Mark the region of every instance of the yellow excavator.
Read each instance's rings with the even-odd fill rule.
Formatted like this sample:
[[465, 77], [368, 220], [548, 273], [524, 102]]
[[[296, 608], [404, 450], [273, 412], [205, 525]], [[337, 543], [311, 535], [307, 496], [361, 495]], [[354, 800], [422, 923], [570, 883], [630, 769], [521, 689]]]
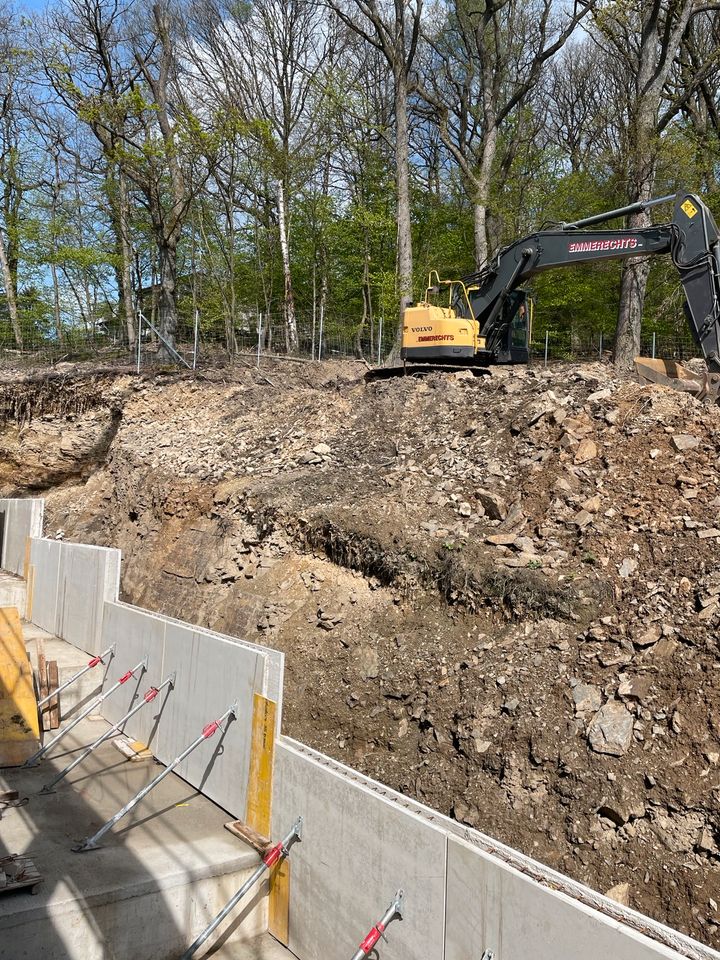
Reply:
[[[432, 271], [424, 300], [405, 309], [401, 355], [405, 370], [414, 365], [486, 367], [495, 364], [528, 363], [535, 304], [521, 284], [538, 272], [591, 262], [670, 253], [685, 291], [685, 314], [692, 333], [706, 361], [708, 373], [700, 376], [673, 362], [638, 357], [635, 366], [642, 379], [663, 383], [703, 396], [720, 394], [720, 233], [710, 210], [696, 194], [681, 193], [634, 204], [532, 234], [507, 246], [480, 272], [457, 280], [441, 281], [436, 271]], [[589, 229], [598, 224], [674, 201], [673, 219], [668, 223], [633, 229]]]

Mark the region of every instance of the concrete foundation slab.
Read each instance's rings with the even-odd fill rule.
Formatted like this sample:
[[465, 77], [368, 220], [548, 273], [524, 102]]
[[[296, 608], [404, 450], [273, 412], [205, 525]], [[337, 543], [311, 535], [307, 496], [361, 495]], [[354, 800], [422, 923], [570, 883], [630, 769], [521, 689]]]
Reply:
[[389, 927], [388, 944], [382, 943], [382, 960], [442, 960], [444, 948], [444, 917], [446, 838], [444, 832], [351, 779], [341, 766], [306, 749], [300, 751], [283, 739], [277, 744], [273, 809], [273, 835], [285, 834], [299, 814], [304, 817], [303, 838], [292, 850], [292, 883], [289, 948], [304, 960], [326, 960], [330, 957], [350, 957], [371, 927], [378, 921], [400, 887], [406, 891], [405, 919]]
[[[108, 727], [102, 719], [83, 721], [67, 738], [70, 742], [35, 769], [3, 771], [0, 780], [3, 789], [16, 789], [30, 800], [26, 806], [5, 811], [0, 838], [0, 854], [23, 853], [31, 857], [44, 879], [36, 897], [22, 891], [0, 897], [0, 960], [175, 960], [258, 865], [257, 854], [222, 828], [228, 815], [172, 773], [105, 838], [102, 849], [84, 854], [71, 853], [72, 844], [97, 828], [160, 770], [156, 762], [125, 762], [110, 743], [103, 745], [48, 796], [36, 795], [44, 782]], [[262, 886], [231, 922], [233, 941], [255, 940], [267, 929], [265, 890]]]
[[492, 858], [469, 843], [452, 837], [448, 841], [448, 862], [445, 960], [464, 960], [481, 955], [487, 948], [503, 960], [526, 960], [530, 955], [537, 960], [557, 960], [561, 957], [576, 957], [591, 960], [612, 957], [616, 960], [660, 960], [665, 957], [679, 960], [681, 955], [580, 904], [561, 893], [542, 886], [511, 867]]

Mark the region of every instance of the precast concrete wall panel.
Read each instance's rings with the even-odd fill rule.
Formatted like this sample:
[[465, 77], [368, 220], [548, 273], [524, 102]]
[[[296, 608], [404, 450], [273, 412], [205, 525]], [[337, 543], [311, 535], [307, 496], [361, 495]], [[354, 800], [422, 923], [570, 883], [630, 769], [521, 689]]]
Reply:
[[[101, 652], [115, 643], [115, 651], [108, 663], [104, 689], [107, 689], [144, 657], [148, 658], [146, 670], [127, 682], [103, 702], [102, 714], [111, 723], [117, 722], [132, 708], [138, 704], [150, 687], [159, 685], [165, 678], [163, 671], [164, 646], [166, 622], [162, 617], [123, 603], [108, 601], [105, 605], [102, 630]], [[164, 688], [156, 698], [133, 715], [121, 729], [130, 737], [154, 748], [160, 727], [174, 691]]]
[[0, 499], [0, 513], [4, 514], [2, 552], [0, 559], [0, 567], [17, 575], [24, 576], [27, 544], [28, 539], [42, 536], [44, 499]]
[[32, 606], [28, 613], [28, 617], [34, 624], [53, 635], [57, 635], [59, 630], [58, 613], [58, 588], [61, 562], [62, 542], [48, 539], [33, 539], [31, 543], [30, 560], [34, 573], [32, 596]]
[[679, 960], [682, 955], [603, 915], [557, 891], [549, 889], [463, 840], [450, 836], [448, 844], [445, 960], [465, 960], [482, 956], [484, 950], [490, 950], [500, 960], [560, 960], [667, 960]]
[[[399, 887], [405, 890], [404, 919], [389, 926], [387, 943], [382, 944], [382, 960], [443, 960], [446, 859], [446, 833], [376, 791], [369, 790], [360, 777], [351, 780], [352, 771], [283, 738], [276, 745], [273, 808], [273, 838], [285, 835], [299, 814], [304, 817], [302, 841], [292, 849], [292, 887], [289, 949], [302, 960], [326, 960], [330, 957], [349, 957], [390, 904]], [[469, 960], [481, 953], [469, 953], [463, 960]]]
[[280, 735], [281, 725], [282, 698], [284, 674], [284, 654], [280, 651], [204, 628], [189, 624], [184, 621], [165, 615], [156, 614], [164, 619], [167, 623], [190, 628], [200, 635], [222, 640], [255, 653], [261, 653], [264, 659], [264, 676], [262, 690], [256, 691], [276, 703], [276, 734]]
[[253, 694], [262, 693], [265, 665], [263, 653], [175, 622], [166, 622], [163, 673], [176, 672], [176, 686], [167, 703], [157, 735], [157, 746], [153, 751], [165, 764], [177, 756], [199, 736], [206, 725], [220, 717], [232, 703], [237, 702], [237, 716], [196, 749], [176, 770], [178, 774], [234, 816], [245, 817], [252, 732]]
[[101, 641], [103, 611], [105, 602], [118, 600], [121, 556], [120, 550], [63, 542], [58, 587], [58, 625], [57, 636], [94, 655], [102, 651]]

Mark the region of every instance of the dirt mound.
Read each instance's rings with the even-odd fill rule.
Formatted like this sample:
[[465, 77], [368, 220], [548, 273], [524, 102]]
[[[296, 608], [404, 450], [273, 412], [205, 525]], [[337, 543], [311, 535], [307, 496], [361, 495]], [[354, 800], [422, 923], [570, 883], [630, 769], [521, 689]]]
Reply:
[[632, 906], [718, 947], [717, 898], [720, 875], [720, 669], [717, 635], [720, 618], [720, 492], [717, 481], [720, 411], [668, 390], [616, 380], [606, 366], [498, 370], [484, 379], [452, 373], [365, 383], [359, 364], [274, 364], [214, 372], [211, 377], [97, 378], [88, 408], [50, 409], [31, 419], [8, 416], [0, 434], [2, 492], [45, 490], [48, 534], [119, 546], [124, 550], [123, 591], [131, 601], [279, 647], [287, 653], [285, 731], [603, 891], [627, 883]]

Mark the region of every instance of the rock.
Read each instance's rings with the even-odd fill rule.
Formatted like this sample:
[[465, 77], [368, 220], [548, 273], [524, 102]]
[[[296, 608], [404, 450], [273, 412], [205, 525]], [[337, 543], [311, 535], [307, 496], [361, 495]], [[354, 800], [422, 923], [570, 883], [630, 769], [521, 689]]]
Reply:
[[627, 751], [632, 743], [633, 729], [633, 718], [624, 705], [616, 701], [610, 701], [595, 714], [588, 727], [588, 740], [592, 749], [596, 752], [616, 756], [623, 756]]
[[719, 849], [713, 832], [706, 826], [702, 831], [701, 835], [696, 845], [699, 852], [707, 853], [716, 856], [720, 855], [720, 849]]
[[372, 647], [368, 645], [362, 645], [357, 652], [357, 660], [361, 675], [363, 679], [375, 679], [379, 674], [379, 659], [377, 651]]
[[625, 558], [618, 568], [618, 572], [621, 578], [626, 579], [638, 570], [638, 565], [637, 561], [631, 558]]
[[312, 452], [317, 455], [321, 456], [325, 456], [331, 454], [331, 447], [327, 443], [321, 442], [313, 448]]
[[596, 685], [582, 683], [578, 683], [573, 687], [572, 696], [576, 713], [580, 715], [585, 714], [593, 713], [600, 709], [602, 702], [601, 690]]
[[624, 882], [615, 885], [605, 892], [605, 896], [624, 906], [629, 907], [630, 905], [630, 883]]
[[503, 520], [507, 516], [508, 510], [506, 502], [500, 495], [487, 491], [479, 491], [478, 497], [488, 517], [493, 520]]
[[662, 628], [660, 624], [654, 624], [638, 635], [632, 635], [632, 641], [635, 646], [642, 648], [648, 647], [658, 642], [662, 636]]
[[460, 516], [465, 517], [470, 517], [472, 514], [472, 508], [469, 502], [461, 502], [458, 509]]
[[500, 546], [512, 546], [515, 542], [517, 538], [515, 534], [494, 534], [486, 537], [485, 539], [487, 543]]
[[598, 457], [598, 449], [596, 443], [589, 438], [584, 438], [580, 443], [575, 453], [574, 462], [579, 465], [587, 463]]
[[573, 522], [578, 528], [583, 529], [593, 522], [593, 515], [584, 508], [577, 513], [573, 519]]
[[700, 442], [699, 438], [693, 436], [688, 434], [679, 434], [674, 436], [673, 435], [671, 442], [676, 451], [683, 452], [694, 449], [699, 446]]
[[478, 807], [474, 804], [470, 804], [459, 798], [453, 803], [453, 815], [455, 819], [472, 827], [476, 827], [480, 822], [480, 813]]

